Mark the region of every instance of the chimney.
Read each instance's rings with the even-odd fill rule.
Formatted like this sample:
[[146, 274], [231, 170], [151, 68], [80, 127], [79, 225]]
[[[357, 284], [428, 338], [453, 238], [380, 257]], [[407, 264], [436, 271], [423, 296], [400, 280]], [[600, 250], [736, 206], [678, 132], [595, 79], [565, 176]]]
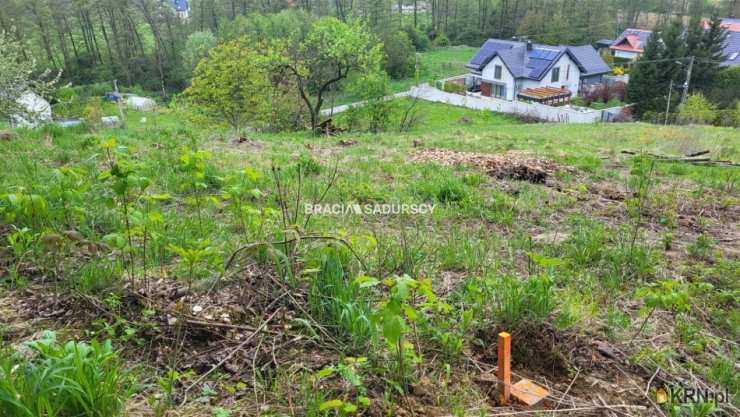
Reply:
[[526, 49], [529, 51], [533, 50], [532, 49], [532, 44], [531, 40], [528, 39], [526, 42]]

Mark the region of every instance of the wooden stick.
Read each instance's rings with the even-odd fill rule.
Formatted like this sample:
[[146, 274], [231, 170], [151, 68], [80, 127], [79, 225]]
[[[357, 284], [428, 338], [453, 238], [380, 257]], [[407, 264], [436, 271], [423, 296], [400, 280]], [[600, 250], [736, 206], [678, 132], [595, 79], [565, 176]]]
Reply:
[[498, 368], [497, 375], [500, 382], [500, 386], [499, 390], [500, 396], [500, 401], [501, 405], [507, 405], [510, 400], [511, 372], [510, 364], [511, 346], [511, 337], [509, 333], [505, 332], [501, 332], [498, 336]]

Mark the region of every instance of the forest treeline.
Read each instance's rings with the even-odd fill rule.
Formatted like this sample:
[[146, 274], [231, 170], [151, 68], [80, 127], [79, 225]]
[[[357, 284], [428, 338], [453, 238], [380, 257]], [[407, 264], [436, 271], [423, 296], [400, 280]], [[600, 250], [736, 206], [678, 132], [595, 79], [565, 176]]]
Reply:
[[[391, 0], [190, 0], [187, 19], [177, 13], [171, 0], [0, 0], [0, 29], [23, 46], [28, 59], [36, 58], [42, 67], [63, 70], [63, 79], [74, 84], [106, 82], [116, 79], [126, 86], [138, 85], [147, 90], [160, 91], [163, 95], [186, 88], [199, 52], [213, 43], [247, 34], [256, 37], [278, 37], [307, 30], [312, 20], [329, 14], [343, 20], [360, 18], [384, 41], [387, 49], [403, 50], [410, 43], [419, 51], [434, 45], [464, 44], [476, 46], [489, 37], [507, 38], [519, 34], [544, 43], [587, 43], [602, 38], [613, 38], [623, 28], [640, 24], [660, 25], [670, 20], [685, 18], [699, 5], [704, 14], [732, 15], [740, 9], [738, 0]], [[399, 67], [388, 66], [388, 73], [397, 77], [411, 75], [405, 62]]]

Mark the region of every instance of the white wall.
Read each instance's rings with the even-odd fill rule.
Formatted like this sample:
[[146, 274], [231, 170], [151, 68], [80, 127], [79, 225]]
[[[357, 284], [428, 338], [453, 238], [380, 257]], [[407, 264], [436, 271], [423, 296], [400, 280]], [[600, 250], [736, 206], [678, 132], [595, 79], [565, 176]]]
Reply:
[[[528, 115], [541, 119], [554, 122], [571, 123], [593, 123], [602, 121], [602, 110], [577, 110], [570, 108], [548, 106], [543, 104], [518, 101], [511, 101], [500, 99], [457, 94], [444, 92], [428, 85], [412, 88], [409, 93], [409, 97], [416, 97], [427, 101], [438, 102], [474, 109]], [[617, 111], [616, 108], [607, 110], [611, 112]]]
[[636, 59], [641, 54], [634, 52], [624, 51], [615, 49], [614, 52], [614, 56], [618, 58], [631, 59]]
[[[481, 78], [485, 81], [489, 81], [497, 83], [501, 83], [506, 85], [506, 100], [513, 100], [514, 98], [516, 86], [515, 79], [511, 73], [503, 63], [499, 56], [496, 56], [483, 68]], [[500, 65], [502, 68], [501, 79], [494, 78], [496, 65]]]
[[[520, 81], [520, 88], [533, 88], [549, 86], [559, 88], [563, 86], [571, 92], [573, 96], [577, 96], [580, 84], [580, 71], [578, 67], [567, 54], [563, 54], [561, 57], [545, 75], [540, 81], [525, 79]], [[554, 68], [560, 68], [559, 78], [557, 82], [551, 82], [552, 72]], [[570, 73], [568, 79], [566, 79], [568, 65], [570, 65]]]

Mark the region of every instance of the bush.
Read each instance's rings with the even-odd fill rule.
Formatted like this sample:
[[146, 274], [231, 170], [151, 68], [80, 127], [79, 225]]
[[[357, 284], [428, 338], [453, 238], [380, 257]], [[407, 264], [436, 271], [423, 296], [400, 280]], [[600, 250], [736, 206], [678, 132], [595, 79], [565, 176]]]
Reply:
[[714, 126], [733, 127], [740, 127], [740, 104], [738, 104], [738, 109], [736, 110], [730, 109], [726, 110], [722, 110], [716, 111], [717, 115], [714, 121]]
[[464, 95], [466, 91], [465, 85], [462, 83], [448, 81], [444, 83], [442, 87], [443, 91], [451, 93], [459, 94], [463, 94]]
[[710, 101], [717, 104], [719, 108], [728, 109], [733, 109], [736, 105], [740, 96], [738, 93], [738, 86], [740, 86], [740, 66], [731, 66], [723, 69], [717, 74], [707, 92], [707, 95]]
[[398, 79], [412, 76], [414, 72], [415, 62], [415, 49], [406, 32], [401, 31], [397, 32], [390, 32], [385, 35], [383, 39], [384, 45], [385, 64], [386, 72], [393, 78]]
[[466, 30], [458, 35], [455, 39], [457, 45], [461, 45], [476, 46], [480, 45], [486, 41], [487, 37], [484, 33], [476, 30]]
[[450, 45], [450, 43], [449, 39], [445, 33], [441, 32], [434, 38], [434, 45], [438, 47], [445, 47]]
[[91, 344], [71, 341], [62, 346], [56, 342], [54, 333], [47, 332], [42, 339], [28, 344], [30, 355], [24, 355], [19, 352], [10, 352], [0, 353], [0, 415], [5, 416], [44, 417], [54, 416], [65, 417], [111, 417], [120, 415], [124, 404], [131, 392], [130, 377], [122, 369], [116, 353], [112, 349], [110, 340], [101, 344], [94, 340]]
[[417, 28], [415, 28], [412, 26], [407, 26], [403, 28], [406, 33], [414, 47], [418, 51], [424, 51], [430, 48], [431, 42], [427, 34]]
[[717, 115], [715, 106], [706, 99], [703, 94], [697, 93], [689, 96], [685, 103], [679, 107], [679, 120], [683, 123], [707, 124], [713, 122], [716, 118]]

